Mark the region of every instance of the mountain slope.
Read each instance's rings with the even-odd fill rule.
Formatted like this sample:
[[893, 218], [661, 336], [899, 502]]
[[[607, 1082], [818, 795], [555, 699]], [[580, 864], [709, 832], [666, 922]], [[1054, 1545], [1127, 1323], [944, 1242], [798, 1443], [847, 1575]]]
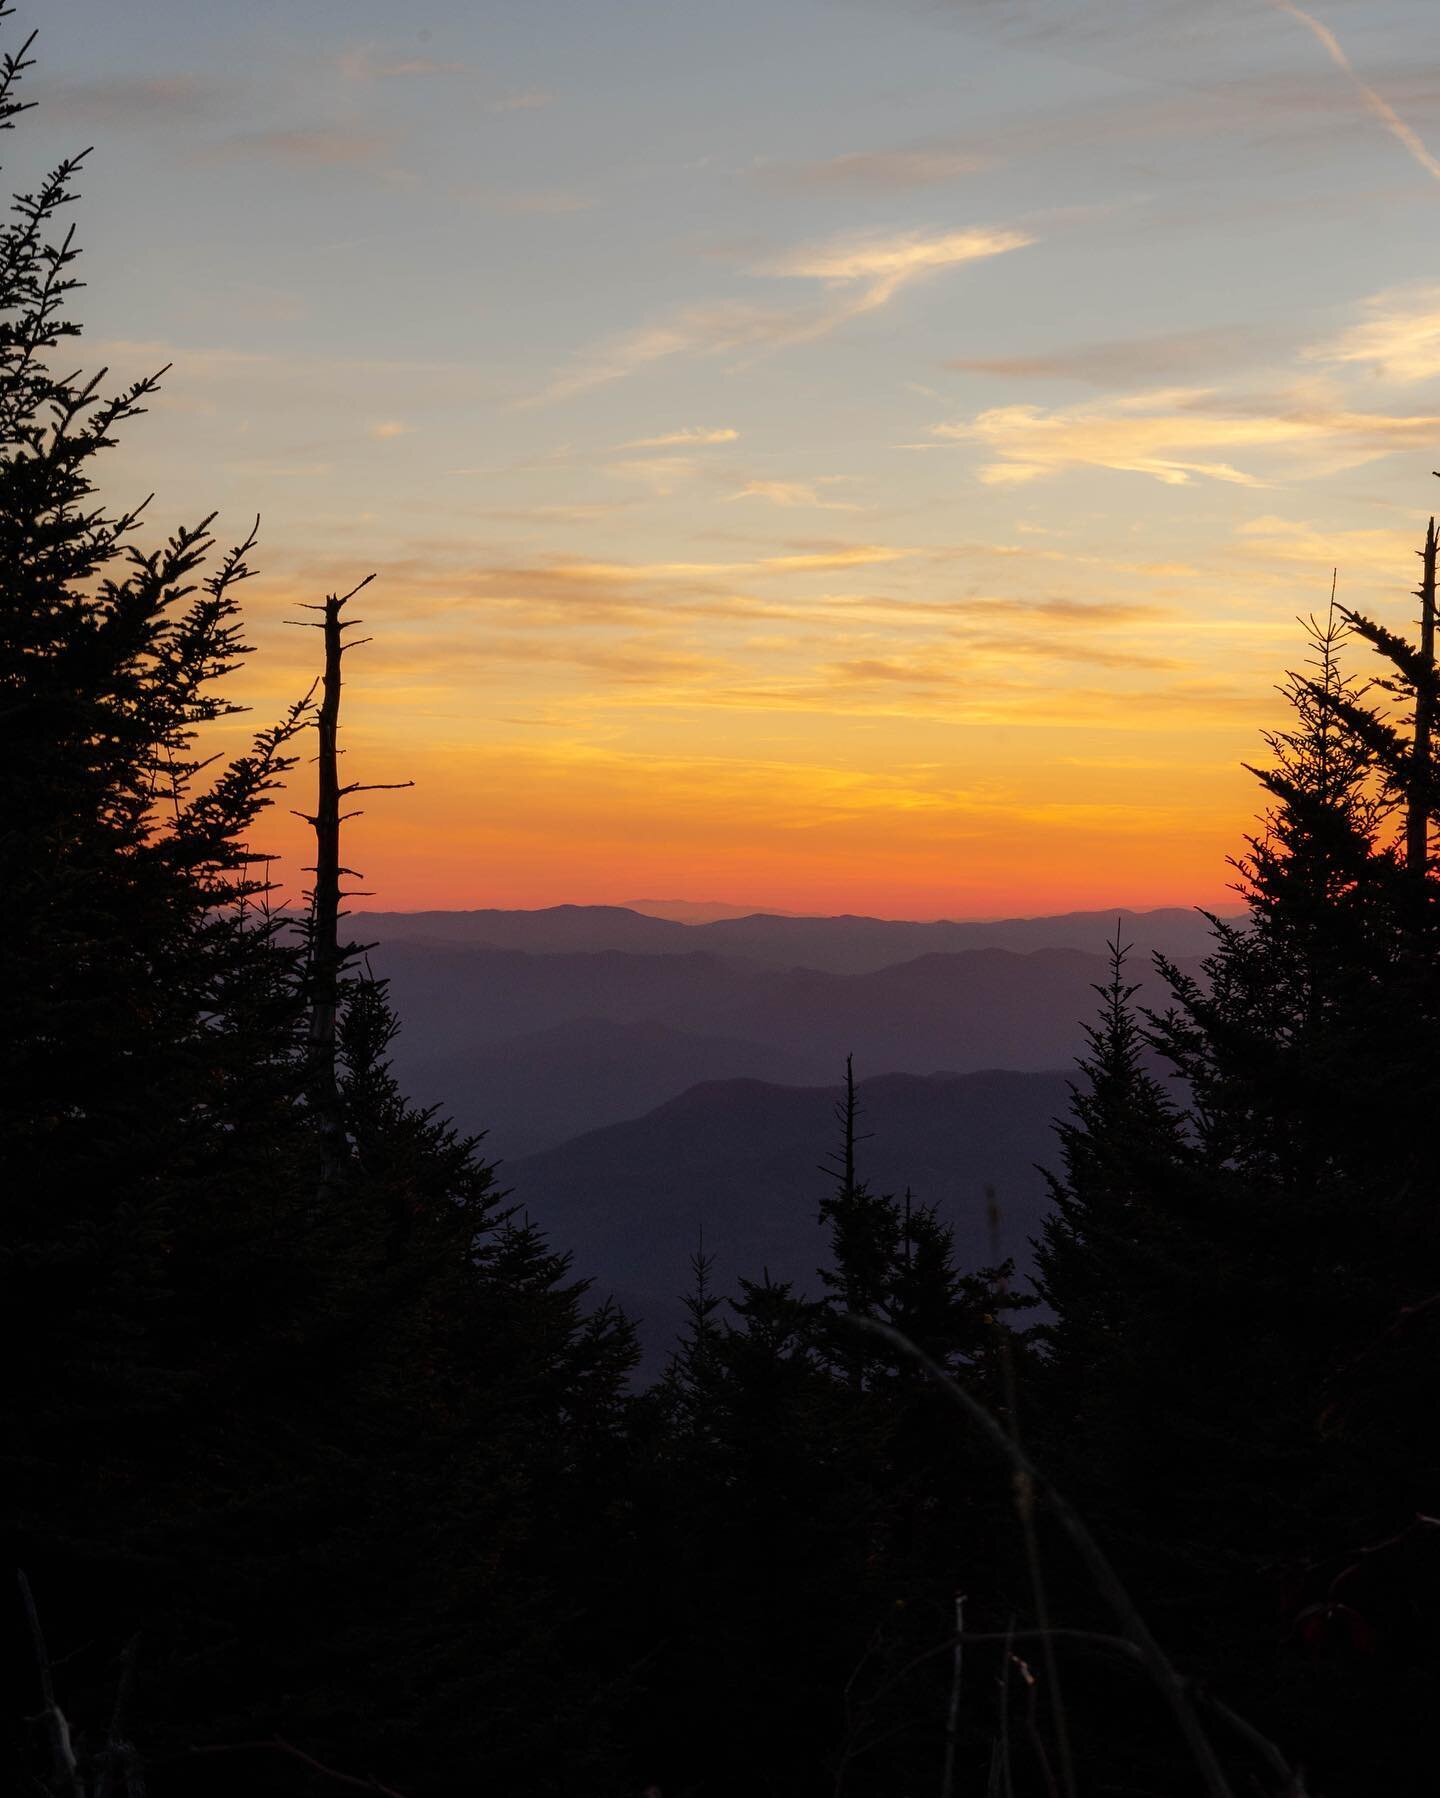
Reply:
[[[716, 1257], [717, 1288], [732, 1292], [738, 1274], [792, 1279], [813, 1293], [825, 1238], [816, 1221], [819, 1199], [830, 1184], [820, 1165], [835, 1143], [838, 1086], [787, 1087], [741, 1080], [699, 1085], [641, 1118], [595, 1130], [554, 1149], [519, 1160], [505, 1170], [514, 1198], [560, 1242], [574, 1250], [576, 1268], [613, 1292], [664, 1332], [688, 1283], [688, 1259], [700, 1242]], [[884, 1075], [861, 1082], [861, 1172], [875, 1187], [899, 1192], [909, 1185], [919, 1201], [934, 1202], [955, 1229], [961, 1261], [976, 1267], [993, 1259], [986, 1191], [993, 1190], [1000, 1213], [999, 1248], [1022, 1259], [1043, 1213], [1046, 1187], [1034, 1163], [1054, 1158], [1052, 1123], [1068, 1106], [1067, 1077], [1061, 1072]]]
[[777, 1046], [725, 1037], [696, 1036], [661, 1023], [584, 1017], [502, 1042], [437, 1054], [426, 1046], [413, 1053], [403, 1033], [397, 1045], [395, 1067], [404, 1089], [438, 1105], [465, 1131], [486, 1131], [486, 1154], [507, 1161], [557, 1145], [582, 1132], [648, 1112], [693, 1085], [743, 1075], [779, 1083], [804, 1082], [810, 1071], [800, 1058]]
[[[723, 1038], [782, 1051], [797, 1064], [795, 1078], [824, 1081], [854, 1052], [861, 1072], [964, 1072], [986, 1067], [1047, 1068], [1070, 1065], [1082, 1044], [1082, 1021], [1093, 1015], [1106, 964], [1101, 956], [1060, 949], [1021, 953], [993, 948], [930, 956], [856, 976], [766, 966], [712, 955], [541, 954], [436, 943], [382, 942], [370, 958], [376, 971], [391, 978], [394, 998], [403, 1023], [402, 1058], [443, 1078], [446, 1093], [462, 1090], [444, 1063], [451, 1058], [475, 1058], [481, 1049], [583, 1020], [661, 1025], [689, 1036]], [[767, 1077], [767, 1067], [744, 1060], [722, 1070], [728, 1074]], [[1147, 999], [1162, 997], [1153, 974], [1142, 966], [1135, 970]]]

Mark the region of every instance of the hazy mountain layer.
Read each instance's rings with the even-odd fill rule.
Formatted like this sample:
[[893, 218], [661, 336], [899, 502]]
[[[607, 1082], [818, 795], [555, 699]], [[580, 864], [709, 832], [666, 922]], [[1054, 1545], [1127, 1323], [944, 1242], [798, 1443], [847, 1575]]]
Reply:
[[722, 1037], [697, 1036], [657, 1022], [583, 1018], [467, 1052], [396, 1056], [407, 1089], [440, 1107], [467, 1131], [487, 1131], [487, 1152], [508, 1159], [548, 1148], [599, 1126], [642, 1115], [694, 1084], [743, 1075], [784, 1083], [804, 1082], [812, 1076], [808, 1060], [771, 1045]]
[[[834, 1115], [839, 1085], [794, 1088], [738, 1079], [698, 1086], [640, 1118], [593, 1131], [554, 1149], [519, 1160], [504, 1170], [515, 1197], [553, 1236], [574, 1250], [576, 1271], [590, 1274], [648, 1321], [650, 1339], [667, 1335], [688, 1282], [688, 1260], [700, 1242], [716, 1259], [715, 1280], [728, 1292], [739, 1274], [759, 1279], [764, 1270], [814, 1293], [826, 1238], [817, 1221], [818, 1201], [833, 1183], [821, 1165], [838, 1138]], [[918, 1201], [934, 1202], [954, 1228], [961, 1262], [976, 1266], [992, 1261], [995, 1247], [1024, 1261], [1045, 1205], [1045, 1183], [1035, 1164], [1054, 1157], [1052, 1122], [1068, 1105], [1065, 1074], [986, 1071], [966, 1074], [884, 1075], [862, 1082], [860, 1170], [875, 1188], [901, 1193], [908, 1184]], [[1000, 1215], [994, 1241], [986, 1212], [991, 1191]]]
[[[1020, 954], [995, 948], [927, 957], [857, 976], [779, 968], [712, 955], [532, 954], [434, 942], [386, 942], [371, 957], [376, 971], [388, 975], [404, 1029], [396, 1048], [396, 1068], [409, 1091], [444, 1104], [468, 1128], [490, 1130], [488, 1149], [506, 1160], [565, 1140], [591, 1127], [636, 1116], [702, 1080], [740, 1078], [822, 1085], [837, 1077], [846, 1053], [854, 1053], [859, 1074], [963, 1072], [1002, 1067], [1025, 1071], [1068, 1067], [1083, 1046], [1083, 1022], [1094, 1014], [1103, 958], [1065, 949]], [[1147, 995], [1158, 1001], [1163, 992], [1151, 975]]]
[[1208, 926], [1201, 913], [1177, 907], [1136, 913], [1119, 909], [980, 923], [947, 921], [922, 923], [855, 917], [796, 917], [769, 913], [690, 922], [619, 907], [566, 906], [530, 911], [479, 910], [365, 914], [354, 923], [367, 937], [435, 940], [546, 953], [621, 951], [650, 954], [687, 954], [701, 951], [750, 959], [785, 967], [802, 966], [833, 972], [862, 973], [926, 955], [991, 947], [1022, 951], [1066, 947], [1099, 954], [1114, 933], [1117, 916], [1140, 961], [1156, 950], [1172, 956], [1196, 956], [1208, 948]]

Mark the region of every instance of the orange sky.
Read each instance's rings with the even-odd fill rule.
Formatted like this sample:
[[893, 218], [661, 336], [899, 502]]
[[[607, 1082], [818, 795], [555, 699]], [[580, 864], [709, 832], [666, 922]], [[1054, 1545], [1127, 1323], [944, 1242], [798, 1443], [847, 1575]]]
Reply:
[[[314, 637], [284, 627], [298, 604], [376, 572], [361, 609], [376, 640], [353, 662], [344, 729], [357, 777], [416, 780], [414, 792], [372, 795], [346, 849], [383, 907], [529, 905], [644, 896], [918, 917], [1031, 913], [1116, 904], [1220, 903], [1258, 792], [1242, 767], [1283, 712], [1274, 688], [1303, 646], [1295, 615], [1324, 605], [1335, 566], [1342, 598], [1401, 626], [1440, 445], [1440, 271], [1435, 252], [1440, 86], [1414, 52], [1428, 18], [1413, 0], [1328, 0], [1318, 10], [1234, 0], [1014, 0], [1014, 5], [657, 0], [590, 8], [432, 0], [422, 25], [373, 0], [225, 12], [172, 0], [80, 1], [43, 20], [41, 73], [18, 145], [40, 165], [88, 142], [82, 349], [116, 381], [171, 363], [163, 395], [112, 456], [105, 494], [117, 506], [153, 490], [152, 530], [219, 510], [227, 542], [263, 517], [248, 614], [258, 654], [234, 683], [264, 721], [308, 685]], [[302, 880], [300, 827], [281, 811], [266, 826], [292, 895]]]

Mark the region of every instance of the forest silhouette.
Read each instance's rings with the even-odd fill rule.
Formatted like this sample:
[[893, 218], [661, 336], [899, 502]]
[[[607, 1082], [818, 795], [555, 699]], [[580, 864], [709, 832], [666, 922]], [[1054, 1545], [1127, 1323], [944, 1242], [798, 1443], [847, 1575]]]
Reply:
[[[825, 1253], [813, 1287], [759, 1264], [721, 1289], [702, 1241], [663, 1370], [639, 1376], [636, 1328], [503, 1187], [483, 1148], [392, 1070], [400, 1018], [344, 922], [353, 800], [370, 785], [340, 778], [348, 600], [318, 601], [317, 684], [231, 760], [211, 758], [206, 731], [238, 712], [225, 684], [247, 658], [241, 601], [256, 534], [225, 550], [208, 518], [155, 542], [142, 515], [98, 498], [104, 455], [159, 387], [70, 373], [78, 157], [20, 195], [0, 240], [0, 803], [7, 901], [0, 956], [4, 1010], [4, 1513], [10, 1565], [4, 1789], [76, 1798], [326, 1794], [769, 1794], [1362, 1798], [1434, 1791], [1440, 1661], [1440, 1228], [1433, 1128], [1440, 1111], [1440, 894], [1434, 521], [1423, 534], [1417, 641], [1333, 603], [1315, 614], [1256, 775], [1261, 819], [1233, 862], [1242, 914], [1210, 920], [1201, 962], [1160, 955], [1147, 973], [1117, 931], [1049, 1160], [1031, 1279], [1000, 1251], [1001, 1217], [966, 1242], [923, 1194], [868, 1182], [866, 1090], [847, 1061], [832, 1132], [792, 1207], [819, 1222]], [[310, 779], [316, 860], [302, 929], [270, 883], [266, 809]], [[0, 124], [19, 122], [29, 41], [0, 64]]]

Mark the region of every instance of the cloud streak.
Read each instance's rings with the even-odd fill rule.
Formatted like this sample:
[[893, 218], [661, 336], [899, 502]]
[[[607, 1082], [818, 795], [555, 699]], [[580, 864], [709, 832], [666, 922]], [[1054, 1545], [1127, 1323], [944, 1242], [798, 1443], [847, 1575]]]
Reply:
[[1418, 383], [1440, 375], [1440, 285], [1388, 291], [1366, 301], [1367, 318], [1328, 342], [1313, 346], [1305, 352], [1307, 359], [1324, 363], [1367, 366], [1383, 379], [1398, 383]]
[[827, 331], [843, 319], [874, 311], [888, 304], [907, 287], [936, 273], [974, 261], [989, 259], [1034, 244], [1033, 234], [1015, 229], [980, 228], [928, 234], [917, 231], [896, 236], [849, 235], [797, 249], [761, 267], [761, 272], [781, 277], [818, 280], [833, 288], [858, 290], [856, 296], [826, 322]]
[[351, 167], [368, 164], [393, 146], [393, 134], [343, 125], [323, 125], [309, 128], [268, 130], [234, 135], [216, 145], [213, 154], [225, 160], [267, 159], [294, 166]]
[[1101, 387], [1126, 387], [1146, 378], [1206, 375], [1233, 369], [1260, 360], [1275, 348], [1276, 336], [1247, 326], [1205, 328], [1083, 344], [1046, 353], [949, 359], [944, 366], [958, 371], [978, 373], [1008, 379], [1066, 379]]
[[1417, 165], [1435, 181], [1440, 182], [1440, 163], [1430, 152], [1419, 135], [1379, 93], [1361, 78], [1331, 28], [1290, 0], [1268, 0], [1274, 9], [1296, 20], [1315, 36], [1338, 69], [1349, 79], [1365, 106], [1402, 146]]
[[737, 301], [683, 308], [667, 317], [601, 345], [519, 404], [534, 405], [564, 399], [637, 374], [656, 363], [679, 356], [771, 350], [821, 339], [851, 319], [879, 310], [916, 283], [968, 263], [987, 260], [1035, 243], [1033, 235], [1018, 229], [982, 228], [882, 236], [852, 233], [800, 247], [760, 263], [750, 271], [755, 276], [820, 283], [835, 295], [833, 303], [798, 307], [768, 307]]
[[342, 53], [337, 60], [338, 71], [344, 79], [359, 82], [405, 78], [422, 78], [465, 73], [465, 64], [453, 61], [440, 61], [426, 57], [386, 56], [374, 45], [363, 45]]
[[539, 110], [554, 104], [555, 96], [551, 91], [535, 87], [503, 93], [489, 103], [489, 110], [498, 113], [509, 113]]
[[947, 184], [988, 167], [988, 159], [972, 150], [943, 143], [885, 150], [850, 152], [810, 162], [762, 163], [754, 171], [756, 178], [769, 184], [817, 191], [856, 189], [883, 192], [896, 192]]
[[1357, 466], [1401, 448], [1421, 448], [1435, 441], [1440, 417], [1399, 417], [1304, 405], [1269, 410], [1216, 401], [1207, 393], [1161, 390], [1118, 401], [1109, 407], [1091, 406], [1047, 411], [1031, 404], [993, 408], [970, 420], [937, 425], [932, 434], [942, 441], [978, 444], [995, 458], [981, 466], [980, 479], [990, 485], [1017, 485], [1077, 468], [1089, 467], [1142, 474], [1168, 485], [1183, 485], [1195, 477], [1252, 487], [1266, 485], [1261, 477], [1236, 465], [1231, 455], [1277, 455], [1312, 471], [1337, 471]]
[[796, 328], [792, 313], [739, 303], [684, 308], [664, 320], [612, 338], [579, 358], [569, 370], [561, 372], [537, 393], [519, 403], [533, 405], [562, 400], [640, 373], [651, 365], [680, 355], [706, 355], [771, 346], [792, 339]]
[[714, 428], [692, 427], [653, 436], [634, 439], [617, 446], [622, 449], [660, 448], [684, 446], [709, 446], [732, 443], [738, 440], [740, 433], [732, 428]]
[[92, 80], [64, 82], [46, 93], [44, 101], [48, 115], [66, 122], [121, 128], [138, 125], [146, 126], [211, 115], [218, 104], [230, 98], [229, 90], [218, 82], [183, 72], [163, 75], [135, 76], [115, 75]]
[[823, 499], [814, 483], [798, 481], [755, 479], [746, 482], [738, 491], [728, 497], [732, 500], [760, 499], [782, 508], [804, 507], [830, 510], [856, 510], [856, 506], [851, 502]]

